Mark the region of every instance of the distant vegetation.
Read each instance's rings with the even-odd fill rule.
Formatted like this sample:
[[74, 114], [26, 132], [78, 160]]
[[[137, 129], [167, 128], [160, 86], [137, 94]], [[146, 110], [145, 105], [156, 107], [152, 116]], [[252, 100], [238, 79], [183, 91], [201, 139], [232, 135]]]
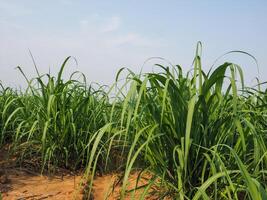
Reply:
[[[189, 73], [184, 73], [179, 65], [175, 66], [168, 66], [156, 65], [162, 72], [137, 74], [124, 68], [118, 72], [115, 83], [109, 88], [88, 86], [85, 77], [84, 81], [76, 80], [71, 76], [69, 80], [63, 80], [62, 74], [70, 56], [65, 60], [56, 77], [49, 74], [40, 75], [36, 67], [37, 77], [29, 80], [20, 67], [19, 69], [29, 84], [25, 92], [2, 86], [0, 90], [0, 146], [11, 145], [11, 151], [19, 157], [21, 161], [31, 159], [40, 164], [40, 170], [52, 172], [58, 167], [62, 167], [73, 170], [83, 169], [86, 177], [101, 173], [116, 171], [123, 173], [121, 192], [121, 198], [125, 197], [129, 174], [133, 171], [137, 171], [141, 174], [148, 174], [152, 177], [145, 186], [143, 198], [152, 194], [158, 198], [182, 199], [267, 199], [267, 89], [261, 89], [264, 85], [259, 83], [255, 88], [245, 87], [242, 69], [234, 63], [225, 63], [212, 69], [207, 73], [202, 70], [200, 52], [201, 44], [198, 43], [193, 69]], [[122, 79], [126, 82], [118, 84], [123, 71], [127, 72], [127, 76]], [[89, 179], [89, 185], [93, 185], [93, 179]]]

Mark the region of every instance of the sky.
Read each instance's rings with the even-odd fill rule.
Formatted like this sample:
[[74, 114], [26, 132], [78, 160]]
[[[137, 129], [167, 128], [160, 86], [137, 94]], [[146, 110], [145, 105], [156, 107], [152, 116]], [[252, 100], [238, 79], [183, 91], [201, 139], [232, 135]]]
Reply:
[[[42, 74], [50, 72], [55, 75], [61, 64], [67, 56], [74, 56], [78, 64], [72, 59], [68, 64], [63, 76], [68, 77], [73, 71], [82, 71], [86, 76], [88, 82], [96, 82], [109, 85], [114, 82], [117, 71], [122, 67], [127, 67], [134, 71], [139, 72], [145, 60], [152, 57], [162, 57], [172, 63], [181, 65], [185, 72], [191, 69], [197, 42], [201, 41], [203, 46], [202, 55], [203, 70], [208, 71], [217, 58], [228, 51], [237, 50], [248, 52], [257, 58], [259, 69], [258, 74], [257, 66], [251, 57], [244, 54], [232, 54], [225, 56], [218, 61], [217, 65], [227, 61], [242, 65], [247, 83], [252, 86], [257, 76], [262, 81], [267, 81], [267, 1], [229, 0], [218, 1], [214, 0], [189, 1], [168, 0], [164, 1], [154, 0], [127, 0], [98, 1], [82, 0], [48, 0], [44, 1], [30, 0], [0, 0], [0, 80], [5, 86], [17, 87], [25, 85], [25, 81], [16, 67], [20, 66], [28, 77], [32, 79], [36, 75], [29, 51], [32, 53], [38, 68]], [[144, 65], [144, 71], [150, 71], [154, 69], [153, 64], [163, 62], [156, 59], [152, 59]]]

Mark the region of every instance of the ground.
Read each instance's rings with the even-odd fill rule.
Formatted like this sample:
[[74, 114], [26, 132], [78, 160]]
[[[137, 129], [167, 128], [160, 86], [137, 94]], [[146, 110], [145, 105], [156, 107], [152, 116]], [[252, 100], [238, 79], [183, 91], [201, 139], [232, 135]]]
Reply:
[[[74, 174], [63, 170], [52, 176], [42, 175], [29, 168], [18, 167], [15, 163], [15, 159], [7, 158], [7, 149], [2, 149], [0, 152], [0, 191], [2, 194], [3, 200], [24, 200], [63, 199], [84, 199], [85, 195], [84, 194], [85, 187], [82, 180], [82, 173], [78, 174]], [[103, 199], [114, 200], [119, 199], [120, 190], [121, 184], [117, 184], [119, 175], [117, 172], [113, 174], [108, 174], [96, 177], [93, 185], [91, 197], [88, 199], [99, 200], [105, 200]], [[133, 173], [130, 177], [128, 190], [134, 188], [137, 179], [138, 173]], [[125, 198], [130, 200], [130, 196], [137, 200], [141, 193], [141, 189], [134, 194], [130, 194]], [[139, 186], [145, 184], [145, 178], [139, 182]]]

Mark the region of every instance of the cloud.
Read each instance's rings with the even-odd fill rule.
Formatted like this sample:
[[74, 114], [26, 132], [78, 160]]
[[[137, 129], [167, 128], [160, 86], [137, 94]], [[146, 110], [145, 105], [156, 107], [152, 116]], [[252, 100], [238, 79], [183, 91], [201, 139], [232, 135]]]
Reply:
[[117, 45], [115, 46], [122, 45], [127, 45], [138, 46], [142, 47], [153, 46], [159, 43], [154, 42], [150, 39], [146, 38], [145, 37], [140, 35], [136, 33], [126, 33], [128, 34], [118, 36], [113, 38], [110, 42], [113, 45]]
[[84, 31], [91, 31], [101, 33], [107, 33], [114, 32], [119, 30], [121, 26], [121, 18], [117, 16], [112, 16], [109, 18], [104, 18], [97, 14], [92, 14], [92, 15], [79, 21], [79, 24], [83, 32]]
[[89, 21], [85, 19], [81, 20], [80, 20], [79, 24], [81, 28], [82, 30], [83, 28], [83, 30], [88, 28], [89, 24]]
[[93, 43], [101, 43], [102, 45], [110, 47], [127, 46], [127, 45], [141, 47], [153, 47], [161, 45], [159, 39], [155, 40], [155, 39], [144, 36], [139, 33], [135, 32], [128, 32], [124, 29], [121, 18], [117, 16], [113, 16], [109, 18], [104, 18], [98, 15], [99, 14], [94, 14], [87, 18], [79, 21], [79, 25], [81, 29], [81, 34], [82, 34], [81, 38], [86, 38], [90, 40], [90, 37]]
[[121, 20], [120, 17], [114, 16], [110, 18], [104, 26], [103, 28], [103, 32], [112, 32], [118, 30], [121, 24]]

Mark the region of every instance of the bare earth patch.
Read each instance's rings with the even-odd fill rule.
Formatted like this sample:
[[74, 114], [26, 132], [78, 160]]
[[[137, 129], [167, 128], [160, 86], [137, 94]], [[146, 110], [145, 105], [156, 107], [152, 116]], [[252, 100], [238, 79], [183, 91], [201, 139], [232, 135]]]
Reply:
[[[79, 191], [78, 189], [80, 177], [71, 176], [67, 176], [62, 179], [60, 177], [56, 177], [50, 178], [46, 176], [32, 175], [27, 172], [22, 171], [14, 169], [15, 170], [10, 170], [6, 171], [8, 176], [6, 183], [2, 183], [3, 195], [3, 199], [11, 200], [16, 199], [82, 199], [81, 193], [74, 191]], [[0, 189], [1, 191], [1, 186]]]
[[[33, 175], [28, 172], [22, 170], [16, 169], [10, 169], [6, 170], [6, 174], [0, 177], [6, 176], [6, 179], [0, 183], [0, 190], [2, 193], [3, 199], [10, 200], [39, 199], [37, 200], [46, 199], [83, 199], [83, 189], [81, 185], [81, 176], [76, 176], [68, 175], [63, 177], [55, 176], [51, 177], [38, 175]], [[118, 180], [118, 176], [115, 174], [110, 174], [95, 178], [92, 190], [93, 194], [91, 199], [98, 200], [105, 200], [103, 199], [114, 200], [119, 199], [121, 185], [120, 184], [113, 188], [114, 183]], [[135, 200], [139, 198], [143, 190], [137, 190], [134, 195], [133, 192], [126, 196], [126, 199], [130, 199], [134, 197]], [[129, 190], [134, 188], [136, 179], [137, 179], [137, 174], [133, 174], [130, 179], [130, 182], [128, 188]], [[143, 183], [141, 181], [139, 185]]]
[[[63, 172], [64, 176], [60, 175], [49, 176], [41, 175], [28, 168], [22, 168], [16, 167], [14, 159], [7, 158], [6, 153], [7, 152], [2, 149], [0, 152], [0, 191], [2, 194], [3, 200], [33, 200], [52, 199], [56, 200], [63, 199], [69, 200], [70, 199], [75, 199], [80, 200], [84, 199], [84, 186], [81, 175], [74, 175]], [[102, 176], [97, 176], [94, 181], [90, 200], [102, 200], [106, 199], [111, 200], [117, 200], [120, 196], [121, 184], [120, 179], [118, 174], [110, 174]], [[131, 190], [135, 187], [138, 174], [137, 172], [130, 175], [129, 182], [126, 190]], [[138, 199], [142, 193], [142, 189], [127, 194], [125, 199]], [[143, 179], [139, 181], [138, 186], [146, 184], [147, 180]], [[147, 199], [153, 199], [152, 197]]]

